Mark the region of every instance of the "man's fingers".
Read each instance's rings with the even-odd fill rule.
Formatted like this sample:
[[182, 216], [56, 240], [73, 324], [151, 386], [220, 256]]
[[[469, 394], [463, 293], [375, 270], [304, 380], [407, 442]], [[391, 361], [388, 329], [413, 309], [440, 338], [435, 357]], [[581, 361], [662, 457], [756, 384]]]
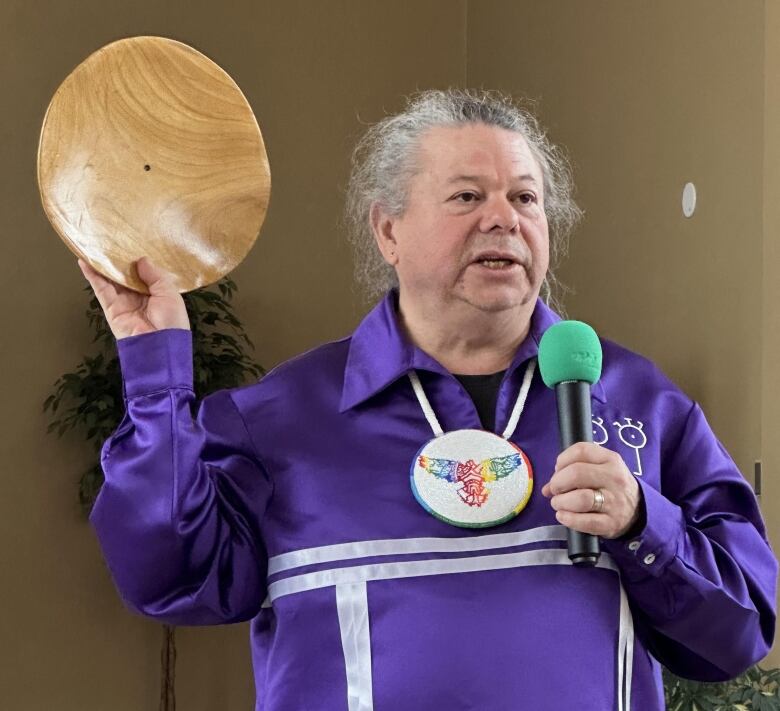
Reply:
[[556, 461], [555, 472], [575, 462], [582, 462], [594, 464], [603, 464], [612, 460], [616, 455], [613, 451], [591, 442], [580, 442], [568, 447], [565, 451], [561, 452]]
[[136, 261], [136, 267], [139, 278], [146, 284], [151, 295], [165, 295], [173, 292], [178, 293], [175, 289], [173, 285], [172, 275], [154, 264], [148, 257], [145, 256]]
[[105, 277], [98, 272], [89, 264], [82, 259], [78, 259], [78, 263], [83, 275], [90, 283], [93, 287], [104, 282], [107, 283], [111, 283]]
[[613, 524], [609, 516], [601, 513], [575, 513], [568, 511], [556, 511], [556, 519], [563, 525], [571, 529], [598, 536], [609, 538], [615, 537], [613, 530]]
[[78, 264], [84, 277], [91, 283], [92, 282], [92, 278], [95, 273], [91, 266], [82, 259], [78, 259]]
[[581, 462], [575, 462], [562, 469], [557, 470], [541, 492], [546, 495], [558, 495], [579, 489], [593, 489], [606, 487], [610, 480], [609, 474], [604, 468]]
[[[579, 489], [556, 495], [551, 498], [551, 505], [554, 510], [558, 511], [562, 510], [577, 513], [592, 513], [595, 502], [594, 489]], [[602, 494], [606, 497], [602, 508], [607, 508], [607, 498], [611, 501], [612, 495], [608, 490], [602, 488]]]
[[99, 303], [105, 314], [108, 314], [108, 310], [120, 294], [116, 284], [99, 273], [87, 263], [79, 258], [78, 262], [84, 276], [88, 280]]

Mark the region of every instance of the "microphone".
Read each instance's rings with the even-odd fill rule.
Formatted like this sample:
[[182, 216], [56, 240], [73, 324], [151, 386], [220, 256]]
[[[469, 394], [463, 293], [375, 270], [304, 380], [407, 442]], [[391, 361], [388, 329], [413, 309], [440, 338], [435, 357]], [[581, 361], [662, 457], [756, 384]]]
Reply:
[[[591, 412], [591, 386], [597, 382], [601, 376], [602, 360], [601, 344], [596, 333], [588, 324], [578, 321], [560, 321], [551, 326], [544, 334], [540, 342], [538, 359], [541, 376], [547, 387], [555, 390], [556, 395], [561, 447], [562, 451], [576, 442], [593, 442]], [[568, 544], [568, 558], [577, 566], [596, 566], [600, 555], [599, 538], [592, 534], [583, 533], [569, 528], [567, 532]]]

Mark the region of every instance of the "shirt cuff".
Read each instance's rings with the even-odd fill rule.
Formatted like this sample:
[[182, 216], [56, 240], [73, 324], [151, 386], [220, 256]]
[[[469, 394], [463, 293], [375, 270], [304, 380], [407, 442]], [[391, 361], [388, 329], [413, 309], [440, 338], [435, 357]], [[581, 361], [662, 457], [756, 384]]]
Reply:
[[648, 484], [638, 478], [644, 510], [645, 525], [634, 535], [626, 535], [613, 539], [601, 539], [601, 548], [611, 555], [621, 572], [629, 581], [648, 577], [659, 577], [676, 555], [685, 530], [685, 525], [682, 509]]
[[193, 353], [192, 332], [188, 329], [170, 328], [122, 338], [116, 341], [123, 382], [123, 391], [125, 399], [141, 396], [160, 390], [178, 387], [193, 389]]

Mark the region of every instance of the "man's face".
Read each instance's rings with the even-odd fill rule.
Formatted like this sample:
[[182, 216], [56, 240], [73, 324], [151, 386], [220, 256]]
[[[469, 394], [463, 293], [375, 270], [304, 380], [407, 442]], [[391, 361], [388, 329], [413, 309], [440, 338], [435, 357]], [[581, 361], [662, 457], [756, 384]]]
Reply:
[[403, 216], [386, 219], [379, 233], [392, 238], [379, 241], [387, 258], [393, 250], [401, 291], [407, 301], [422, 299], [428, 306], [470, 305], [485, 312], [498, 312], [535, 301], [546, 273], [549, 261], [548, 226], [544, 210], [542, 174], [524, 138], [516, 132], [482, 124], [469, 124], [456, 127], [439, 127], [429, 130], [421, 139], [417, 173], [411, 180], [407, 208]]

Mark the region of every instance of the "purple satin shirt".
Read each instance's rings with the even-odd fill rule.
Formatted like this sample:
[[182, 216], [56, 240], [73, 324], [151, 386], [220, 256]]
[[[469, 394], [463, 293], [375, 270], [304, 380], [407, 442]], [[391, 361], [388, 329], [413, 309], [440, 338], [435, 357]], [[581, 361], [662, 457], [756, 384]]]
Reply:
[[[573, 567], [566, 556], [566, 533], [540, 489], [551, 477], [559, 448], [555, 398], [536, 372], [513, 441], [528, 455], [535, 477], [529, 504], [516, 517], [494, 528], [470, 529], [451, 526], [426, 512], [411, 493], [409, 474], [414, 455], [433, 435], [406, 374], [415, 368], [444, 430], [481, 427], [475, 406], [454, 376], [404, 337], [397, 321], [397, 293], [391, 290], [349, 337], [318, 347], [275, 368], [259, 382], [206, 396], [194, 420], [191, 331], [172, 328], [118, 340], [126, 406], [125, 418], [103, 446], [101, 460], [106, 480], [90, 517], [124, 603], [135, 611], [176, 625], [200, 625], [250, 620], [258, 711], [491, 711], [583, 709], [652, 711], [665, 708], [659, 661], [680, 676], [717, 681], [738, 675], [768, 654], [775, 630], [777, 566], [753, 492], [711, 430], [700, 408], [647, 360], [611, 342], [603, 341], [603, 376], [593, 389], [594, 440], [619, 453], [640, 484], [643, 516], [636, 534], [602, 542], [601, 562], [594, 568]], [[518, 393], [526, 362], [537, 355], [540, 336], [558, 317], [539, 300], [526, 337], [501, 383], [496, 410], [497, 433], [503, 431]]]

